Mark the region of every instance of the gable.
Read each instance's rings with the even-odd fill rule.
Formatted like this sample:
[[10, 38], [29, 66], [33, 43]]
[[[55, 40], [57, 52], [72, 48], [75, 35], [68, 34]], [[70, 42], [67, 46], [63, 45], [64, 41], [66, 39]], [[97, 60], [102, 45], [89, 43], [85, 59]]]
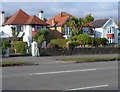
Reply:
[[110, 18], [109, 21], [106, 22], [103, 26], [103, 28], [106, 28], [111, 26], [112, 27], [118, 28], [118, 26], [112, 18]]
[[[45, 22], [49, 24], [49, 26], [61, 26], [71, 17], [75, 17], [73, 16], [72, 15], [65, 12], [62, 12], [57, 15], [53, 17], [47, 21]], [[53, 23], [54, 23], [54, 24], [53, 25]]]

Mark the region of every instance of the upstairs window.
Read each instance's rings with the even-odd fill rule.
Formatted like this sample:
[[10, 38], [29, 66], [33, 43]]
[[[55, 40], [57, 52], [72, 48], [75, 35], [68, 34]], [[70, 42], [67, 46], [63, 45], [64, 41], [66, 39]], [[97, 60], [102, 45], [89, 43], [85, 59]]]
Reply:
[[44, 26], [35, 25], [37, 26], [32, 26], [33, 30], [32, 28], [33, 31], [38, 31], [44, 28], [42, 27]]
[[108, 27], [108, 34], [113, 34], [114, 32], [114, 27], [110, 27], [109, 29]]
[[71, 28], [69, 27], [65, 27], [64, 30], [64, 34], [66, 35], [70, 35], [70, 32]]
[[16, 28], [17, 31], [23, 31], [23, 26], [21, 25], [17, 25]]

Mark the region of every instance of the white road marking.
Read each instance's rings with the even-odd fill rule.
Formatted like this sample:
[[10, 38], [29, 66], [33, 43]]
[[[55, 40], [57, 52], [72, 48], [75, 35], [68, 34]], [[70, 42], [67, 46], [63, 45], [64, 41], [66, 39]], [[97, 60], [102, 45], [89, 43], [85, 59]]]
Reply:
[[94, 88], [106, 87], [110, 85], [105, 84], [107, 85], [101, 85], [88, 87], [77, 88], [71, 89], [67, 89], [70, 90], [81, 90]]
[[51, 74], [64, 73], [76, 72], [87, 71], [93, 71], [97, 69], [84, 69], [82, 70], [73, 70], [65, 71], [61, 71], [49, 72], [37, 73], [33, 73], [28, 75], [40, 75]]

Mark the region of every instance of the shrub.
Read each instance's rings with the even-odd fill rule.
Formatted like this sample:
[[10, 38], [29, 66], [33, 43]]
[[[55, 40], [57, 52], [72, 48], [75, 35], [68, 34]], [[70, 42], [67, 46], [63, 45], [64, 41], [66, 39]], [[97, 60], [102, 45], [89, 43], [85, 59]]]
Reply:
[[107, 39], [105, 38], [90, 38], [91, 40], [91, 45], [96, 45], [96, 46], [100, 45], [105, 46], [107, 43]]
[[19, 41], [15, 41], [11, 42], [11, 47], [12, 45], [15, 51], [15, 53], [17, 53], [26, 54], [27, 44], [27, 42]]
[[9, 41], [3, 41], [2, 44], [2, 54], [4, 55], [6, 52], [7, 47], [10, 47], [10, 45]]
[[47, 46], [48, 50], [49, 48], [52, 49], [57, 49], [58, 47], [58, 45], [53, 43], [49, 43]]
[[96, 41], [97, 45], [104, 45], [102, 46], [106, 45], [107, 39], [105, 38], [95, 38], [95, 43]]
[[77, 36], [77, 41], [82, 45], [89, 45], [90, 43], [90, 37], [88, 35], [84, 34], [81, 34]]
[[66, 39], [53, 39], [49, 42], [52, 43], [53, 43], [59, 46], [60, 47], [64, 47], [62, 48], [66, 47], [66, 43], [70, 40]]
[[75, 41], [71, 41], [71, 45], [72, 44], [75, 46], [79, 46], [80, 45], [79, 42]]

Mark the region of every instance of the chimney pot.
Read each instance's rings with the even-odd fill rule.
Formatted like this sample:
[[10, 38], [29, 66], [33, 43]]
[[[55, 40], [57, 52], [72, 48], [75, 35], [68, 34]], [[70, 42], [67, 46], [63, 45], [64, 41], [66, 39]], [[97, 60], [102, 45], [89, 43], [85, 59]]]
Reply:
[[5, 21], [5, 14], [4, 13], [6, 12], [2, 11], [0, 15], [1, 17], [0, 22], [0, 26], [2, 26]]
[[41, 10], [40, 12], [39, 10], [39, 13], [43, 13], [45, 12]]
[[3, 11], [0, 13], [4, 14], [6, 12]]
[[42, 21], [44, 17], [43, 16], [44, 11], [40, 10], [42, 11], [39, 11], [39, 17]]

